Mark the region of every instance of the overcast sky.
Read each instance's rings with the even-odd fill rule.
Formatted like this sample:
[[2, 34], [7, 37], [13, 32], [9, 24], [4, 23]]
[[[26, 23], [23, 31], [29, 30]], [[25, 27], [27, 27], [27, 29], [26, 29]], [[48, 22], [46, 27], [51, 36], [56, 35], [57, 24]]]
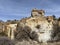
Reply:
[[5, 21], [11, 19], [20, 19], [24, 17], [30, 16], [32, 8], [33, 9], [34, 8], [41, 9], [45, 10], [46, 14], [45, 12], [46, 17], [48, 15], [53, 15], [53, 14], [57, 17], [59, 17], [60, 15], [60, 0], [0, 0], [0, 20], [4, 20]]

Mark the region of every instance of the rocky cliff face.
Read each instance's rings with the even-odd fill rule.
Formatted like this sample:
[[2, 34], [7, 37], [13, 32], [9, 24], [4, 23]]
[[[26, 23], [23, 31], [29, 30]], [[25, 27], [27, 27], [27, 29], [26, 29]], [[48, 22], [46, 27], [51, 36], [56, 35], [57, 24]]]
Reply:
[[[33, 39], [34, 40], [38, 41], [38, 42], [47, 42], [53, 40], [54, 37], [54, 34], [56, 34], [55, 32], [56, 32], [57, 29], [57, 21], [56, 20], [54, 20], [53, 16], [48, 16], [46, 17], [46, 16], [43, 16], [44, 13], [44, 11], [41, 11], [41, 10], [33, 10], [34, 14], [33, 13], [31, 17], [25, 18], [20, 20], [20, 22], [18, 23], [18, 25], [17, 25], [17, 30], [18, 30], [18, 32], [20, 32], [20, 33], [24, 31], [28, 34], [29, 38]], [[21, 38], [21, 37], [18, 36], [16, 38], [18, 38], [18, 37]], [[38, 14], [38, 12], [40, 13]], [[25, 36], [25, 34], [23, 34]], [[16, 34], [19, 35], [19, 34]], [[21, 34], [20, 35], [21, 36]], [[41, 11], [41, 12], [40, 11]], [[56, 27], [55, 27], [56, 26]], [[55, 28], [56, 28], [56, 29]]]

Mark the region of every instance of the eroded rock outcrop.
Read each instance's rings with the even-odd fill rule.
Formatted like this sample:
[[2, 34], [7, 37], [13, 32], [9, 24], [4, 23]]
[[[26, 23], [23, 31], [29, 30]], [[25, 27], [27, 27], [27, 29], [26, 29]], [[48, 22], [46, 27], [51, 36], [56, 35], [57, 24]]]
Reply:
[[[25, 36], [25, 34], [24, 33], [26, 33], [26, 35], [28, 35], [29, 38], [33, 40], [38, 41], [38, 42], [47, 42], [53, 40], [53, 38], [55, 33], [54, 33], [54, 26], [56, 26], [56, 24], [54, 22], [56, 21], [53, 18], [52, 16], [48, 16], [46, 17], [44, 16], [44, 13], [45, 13], [44, 10], [36, 10], [36, 9], [32, 10], [32, 16], [27, 18], [24, 18], [20, 20], [20, 22], [18, 23], [18, 25], [17, 25], [17, 32], [19, 32], [19, 33], [16, 34], [19, 35], [19, 33], [20, 33], [20, 35], [22, 35], [21, 33], [21, 30], [23, 32], [24, 31], [23, 35]], [[18, 39], [19, 36], [16, 37]], [[56, 29], [55, 29], [56, 30]], [[20, 32], [19, 31], [20, 31]]]
[[[44, 16], [45, 15], [45, 11], [44, 10], [37, 10], [37, 9], [34, 9], [32, 10], [31, 15], [30, 17], [27, 17], [27, 18], [23, 18], [20, 21], [16, 21], [16, 20], [15, 21], [9, 21], [5, 23], [4, 27], [5, 26], [5, 28], [3, 27], [4, 28], [2, 32], [4, 32], [4, 35], [6, 34], [10, 38], [15, 41], [15, 43], [11, 42], [11, 40], [5, 38], [0, 38], [0, 43], [4, 45], [4, 40], [6, 44], [5, 45], [14, 45], [15, 44], [15, 45], [45, 45], [45, 43], [47, 43], [48, 42], [48, 44], [47, 45], [57, 45], [60, 44], [60, 42], [57, 42], [57, 41], [60, 41], [60, 19], [56, 20], [54, 16]], [[43, 43], [40, 43], [40, 42], [43, 42]], [[15, 25], [15, 24], [17, 24]], [[53, 42], [51, 43], [51, 42]], [[1, 31], [0, 32], [1, 32]], [[6, 41], [7, 40], [7, 41]], [[1, 42], [2, 42], [2, 43]], [[11, 42], [11, 43], [10, 43]]]
[[31, 15], [32, 17], [39, 16], [44, 16], [45, 15], [45, 11], [43, 10], [37, 10], [36, 8], [32, 10]]

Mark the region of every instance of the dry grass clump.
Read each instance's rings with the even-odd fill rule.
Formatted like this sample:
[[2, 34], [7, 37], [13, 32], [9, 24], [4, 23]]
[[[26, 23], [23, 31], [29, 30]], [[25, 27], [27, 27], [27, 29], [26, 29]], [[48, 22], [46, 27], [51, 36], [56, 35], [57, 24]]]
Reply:
[[0, 37], [0, 45], [15, 45], [13, 41], [6, 37]]
[[31, 41], [24, 40], [20, 42], [18, 42], [14, 45], [40, 45], [37, 41], [29, 40]]

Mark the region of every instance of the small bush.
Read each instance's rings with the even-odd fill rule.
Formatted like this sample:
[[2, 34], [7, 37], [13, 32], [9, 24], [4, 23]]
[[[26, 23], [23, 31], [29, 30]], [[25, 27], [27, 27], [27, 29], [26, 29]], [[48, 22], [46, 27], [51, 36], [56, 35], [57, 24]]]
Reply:
[[6, 37], [0, 37], [0, 45], [15, 45], [13, 41]]

